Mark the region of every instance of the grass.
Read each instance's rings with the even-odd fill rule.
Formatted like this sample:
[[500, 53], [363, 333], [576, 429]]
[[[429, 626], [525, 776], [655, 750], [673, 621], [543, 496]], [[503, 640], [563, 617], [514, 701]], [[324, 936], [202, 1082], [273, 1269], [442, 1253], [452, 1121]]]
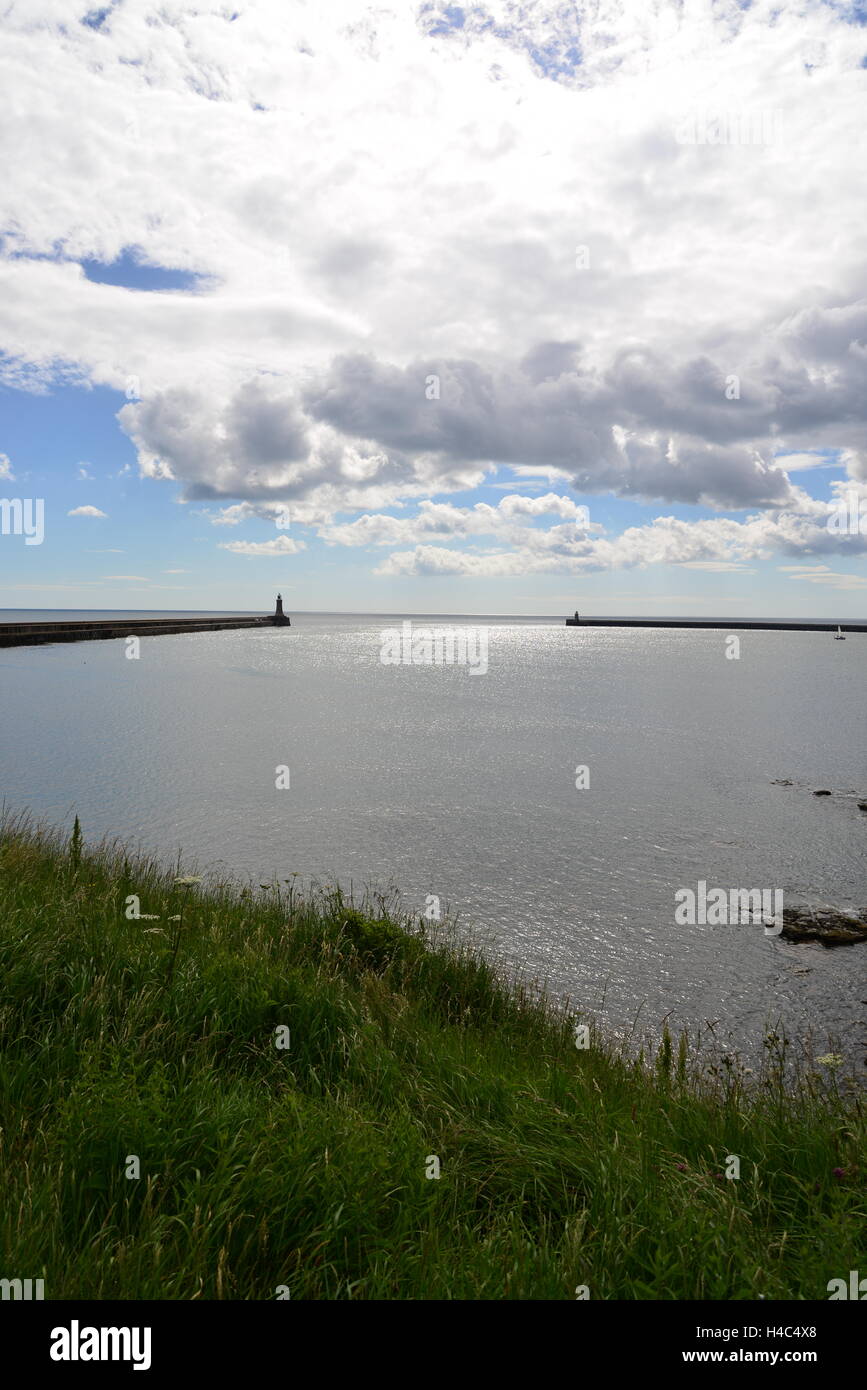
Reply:
[[[786, 1087], [777, 1044], [771, 1040], [763, 1073], [749, 1083], [738, 1066], [698, 1072], [677, 1040], [665, 1040], [652, 1065], [630, 1061], [592, 1030], [589, 1049], [575, 1047], [574, 1020], [455, 942], [431, 949], [422, 930], [380, 899], [353, 906], [336, 890], [299, 898], [291, 883], [258, 889], [182, 882], [156, 863], [107, 844], [93, 849], [18, 818], [0, 829], [0, 1276], [44, 1279], [47, 1299], [274, 1299], [282, 1286], [293, 1299], [573, 1299], [582, 1284], [593, 1299], [825, 1299], [827, 1281], [866, 1266], [864, 1243], [863, 1099], [810, 1072]], [[740, 1180], [724, 1178], [730, 1154], [740, 1156]], [[135, 896], [145, 917], [129, 919]]]

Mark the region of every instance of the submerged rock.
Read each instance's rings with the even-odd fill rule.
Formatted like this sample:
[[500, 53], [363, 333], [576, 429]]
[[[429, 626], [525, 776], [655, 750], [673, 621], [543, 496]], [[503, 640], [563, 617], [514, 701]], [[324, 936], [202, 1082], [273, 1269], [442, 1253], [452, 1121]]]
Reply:
[[867, 908], [859, 914], [845, 912], [829, 908], [806, 907], [784, 907], [783, 912], [783, 925], [781, 936], [785, 939], [797, 942], [816, 940], [828, 947], [867, 941]]

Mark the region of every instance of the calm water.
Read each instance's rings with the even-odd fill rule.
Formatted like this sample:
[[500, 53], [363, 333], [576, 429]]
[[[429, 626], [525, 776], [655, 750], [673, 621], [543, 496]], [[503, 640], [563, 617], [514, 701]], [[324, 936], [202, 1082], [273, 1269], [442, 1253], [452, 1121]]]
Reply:
[[[675, 891], [705, 879], [709, 886], [783, 888], [787, 900], [867, 907], [867, 819], [854, 802], [867, 794], [867, 638], [851, 635], [844, 645], [821, 633], [742, 632], [740, 660], [725, 659], [725, 633], [682, 630], [566, 629], [561, 622], [488, 619], [488, 674], [472, 675], [465, 667], [389, 666], [380, 663], [380, 631], [401, 618], [295, 615], [291, 630], [242, 631], [142, 639], [140, 660], [127, 660], [120, 641], [0, 650], [5, 728], [0, 785], [7, 803], [68, 824], [77, 809], [88, 837], [115, 834], [168, 854], [181, 849], [202, 868], [230, 868], [264, 883], [273, 875], [399, 887], [408, 908], [420, 910], [434, 893], [505, 960], [530, 971], [619, 1030], [642, 1026], [718, 1023], [716, 1034], [752, 1051], [769, 1017], [826, 1051], [829, 1037], [864, 1070], [867, 945], [830, 951], [765, 937], [760, 926], [675, 926]], [[575, 789], [576, 765], [589, 766], [589, 789]], [[290, 766], [290, 789], [275, 788], [277, 766]], [[813, 798], [819, 786], [836, 792], [833, 798]]]

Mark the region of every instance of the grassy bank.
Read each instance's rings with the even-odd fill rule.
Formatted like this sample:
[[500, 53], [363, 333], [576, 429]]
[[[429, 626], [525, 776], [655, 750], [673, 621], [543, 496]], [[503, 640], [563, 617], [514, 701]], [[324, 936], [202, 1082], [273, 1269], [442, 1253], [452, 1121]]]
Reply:
[[[387, 918], [382, 907], [353, 908], [336, 892], [299, 902], [288, 883], [256, 891], [176, 883], [174, 873], [111, 848], [89, 850], [18, 823], [0, 833], [0, 1277], [45, 1278], [45, 1298], [270, 1299], [285, 1285], [294, 1299], [574, 1299], [581, 1284], [593, 1299], [825, 1299], [827, 1281], [867, 1267], [864, 1245], [864, 1103], [808, 1075], [794, 1091], [784, 1092], [773, 1039], [764, 1074], [747, 1089], [736, 1067], [694, 1076], [676, 1042], [643, 1068], [622, 1059], [597, 1035], [585, 1051], [575, 1046], [574, 1022], [496, 975], [483, 959], [453, 947], [428, 950], [419, 928]], [[727, 1154], [740, 1156], [741, 1179], [726, 1180]], [[133, 894], [146, 917], [126, 918]]]

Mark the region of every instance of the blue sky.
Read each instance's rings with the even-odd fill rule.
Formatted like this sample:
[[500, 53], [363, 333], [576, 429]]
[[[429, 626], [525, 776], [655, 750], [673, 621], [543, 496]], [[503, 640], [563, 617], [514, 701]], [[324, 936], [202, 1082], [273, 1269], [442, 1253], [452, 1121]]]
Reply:
[[[129, 1], [98, 8], [38, 0], [11, 5], [3, 76], [16, 158], [0, 206], [0, 496], [45, 499], [44, 542], [0, 534], [0, 606], [267, 609], [279, 587], [290, 610], [657, 614], [864, 617], [867, 582], [867, 282], [864, 274], [863, 173], [855, 152], [865, 92], [863, 28], [835, 7], [811, 3], [796, 17], [770, 7], [574, 6], [546, 3], [383, 8], [338, 2], [327, 13], [257, 0], [237, 4]], [[855, 504], [855, 528], [832, 524]]]

